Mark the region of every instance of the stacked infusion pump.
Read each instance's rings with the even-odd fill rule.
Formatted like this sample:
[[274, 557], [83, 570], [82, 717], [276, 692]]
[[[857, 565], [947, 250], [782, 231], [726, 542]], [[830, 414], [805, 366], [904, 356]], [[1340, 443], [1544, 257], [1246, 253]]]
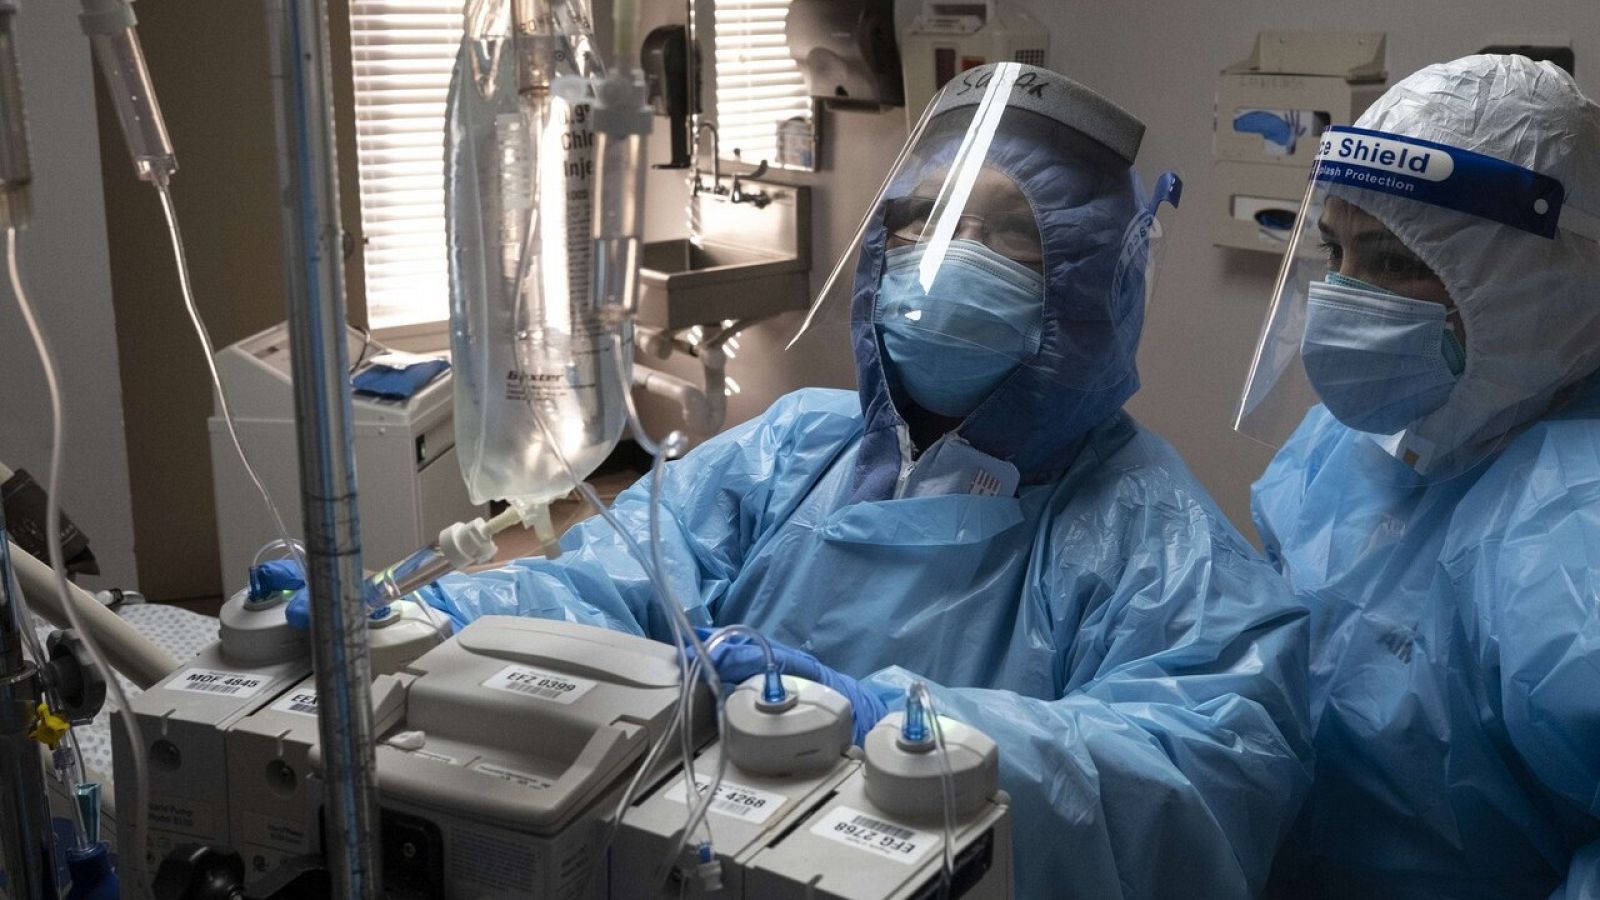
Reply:
[[[938, 751], [900, 741], [900, 714], [891, 715], [869, 735], [863, 752], [851, 746], [851, 712], [846, 698], [820, 685], [785, 677], [788, 696], [775, 706], [762, 700], [759, 676], [736, 689], [727, 700], [725, 739], [715, 742], [714, 708], [702, 684], [692, 715], [697, 781], [703, 786], [723, 753], [729, 763], [705, 825], [668, 860], [687, 817], [688, 794], [673, 720], [680, 693], [677, 653], [665, 643], [570, 623], [514, 617], [485, 617], [374, 683], [385, 892], [391, 898], [795, 898], [903, 900], [938, 896], [943, 878], [943, 818]], [[151, 751], [152, 855], [156, 861], [182, 843], [208, 843], [242, 853], [247, 886], [290, 857], [320, 850], [316, 696], [306, 660], [244, 662], [218, 645], [132, 703]], [[956, 791], [951, 897], [1010, 898], [1013, 884], [1009, 799], [997, 786], [998, 752], [993, 740], [959, 723], [941, 719]], [[665, 736], [671, 743], [650, 771], [638, 772], [651, 746]], [[638, 786], [620, 827], [614, 827], [619, 801], [637, 774]], [[119, 804], [127, 804], [132, 777], [118, 771]]]
[[[483, 514], [468, 498], [456, 456], [453, 418], [452, 373], [446, 372], [403, 401], [356, 393], [353, 397], [354, 456], [363, 489], [358, 496], [364, 558], [371, 564], [387, 565], [432, 542], [442, 528]], [[281, 324], [222, 349], [214, 357], [246, 452], [293, 534], [300, 537], [301, 514], [293, 387], [286, 325]], [[219, 411], [208, 420], [220, 556], [227, 594], [239, 590], [259, 548], [278, 536], [272, 521], [261, 513], [261, 499], [235, 453]], [[348, 358], [358, 374], [387, 349], [352, 329], [347, 329]]]

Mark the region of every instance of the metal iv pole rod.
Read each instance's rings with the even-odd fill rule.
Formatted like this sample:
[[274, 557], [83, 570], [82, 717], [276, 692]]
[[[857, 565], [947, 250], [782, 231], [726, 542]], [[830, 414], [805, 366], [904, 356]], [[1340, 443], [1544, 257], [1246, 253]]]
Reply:
[[311, 595], [313, 657], [319, 700], [319, 735], [324, 763], [328, 862], [334, 897], [373, 900], [381, 895], [371, 682], [353, 450], [352, 411], [345, 332], [346, 315], [326, 0], [267, 0], [267, 11], [284, 228], [288, 322], [295, 398], [308, 581]]

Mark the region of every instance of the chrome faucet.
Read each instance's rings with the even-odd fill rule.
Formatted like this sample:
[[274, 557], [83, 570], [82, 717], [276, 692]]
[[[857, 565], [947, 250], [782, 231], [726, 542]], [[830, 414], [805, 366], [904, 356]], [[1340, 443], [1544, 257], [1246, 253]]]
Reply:
[[751, 203], [759, 209], [764, 207], [771, 202], [771, 198], [765, 190], [759, 190], [753, 194], [746, 193], [741, 184], [741, 177], [760, 179], [768, 170], [768, 162], [764, 159], [759, 162], [756, 168], [744, 176], [736, 172], [732, 177], [729, 198], [730, 203]]
[[[702, 172], [696, 160], [692, 193], [696, 195], [707, 193], [720, 197], [726, 197], [730, 203], [751, 203], [760, 209], [771, 202], [771, 197], [762, 189], [752, 194], [744, 191], [741, 182], [742, 178], [761, 178], [768, 170], [768, 162], [763, 159], [752, 172], [742, 175], [736, 171], [732, 176], [730, 186], [725, 188], [720, 181], [720, 136], [716, 125], [711, 122], [701, 122], [696, 133], [697, 145], [702, 134], [709, 129], [712, 139], [712, 184], [708, 189], [701, 180]], [[739, 150], [733, 151], [738, 156]]]
[[[720, 141], [719, 134], [716, 124], [712, 122], [701, 122], [696, 132], [696, 141], [697, 147], [701, 136], [705, 131], [709, 130], [712, 138], [712, 184], [708, 191], [716, 196], [728, 192], [720, 184]], [[693, 193], [698, 194], [707, 190], [703, 185], [701, 179], [702, 172], [699, 166], [697, 154], [693, 187]]]

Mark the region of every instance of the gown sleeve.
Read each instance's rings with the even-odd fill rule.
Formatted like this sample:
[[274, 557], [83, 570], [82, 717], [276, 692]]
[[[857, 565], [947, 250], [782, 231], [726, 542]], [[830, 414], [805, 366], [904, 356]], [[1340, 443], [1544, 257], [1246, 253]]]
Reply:
[[712, 626], [716, 607], [760, 535], [781, 520], [859, 427], [854, 395], [828, 391], [802, 391], [782, 398], [762, 416], [727, 431], [666, 466], [662, 479], [658, 545], [650, 540], [651, 476], [647, 475], [618, 496], [610, 511], [622, 533], [600, 516], [593, 516], [565, 533], [559, 559], [523, 558], [490, 572], [443, 577], [427, 598], [461, 626], [483, 615], [514, 615], [561, 619], [671, 641], [672, 626], [653, 598], [655, 591], [635, 552], [659, 553], [662, 571], [674, 597], [694, 625]]
[[[1529, 432], [1496, 464], [1494, 480], [1484, 479], [1458, 510], [1442, 559], [1455, 593], [1469, 606], [1462, 616], [1472, 633], [1481, 669], [1498, 683], [1498, 701], [1507, 736], [1521, 759], [1543, 785], [1592, 818], [1600, 819], [1600, 707], [1595, 700], [1595, 686], [1600, 680], [1600, 440], [1591, 421], [1553, 422]], [[1573, 861], [1593, 868], [1598, 854], [1591, 848]]]
[[[1012, 797], [1017, 858], [1026, 860], [1018, 896], [1103, 898], [1142, 897], [1244, 897], [1257, 895], [1310, 782], [1306, 611], [1294, 602], [1285, 582], [1226, 525], [1193, 508], [1174, 510], [1120, 496], [1103, 505], [1098, 529], [1069, 528], [1058, 542], [1037, 591], [1082, 599], [1074, 630], [1057, 636], [1062, 689], [1051, 699], [1004, 691], [928, 684], [939, 711], [988, 733], [1000, 746], [1001, 785]], [[1108, 526], [1125, 529], [1122, 549], [1102, 552], [1127, 558], [1120, 572], [1108, 577], [1082, 567], [1097, 554], [1075, 542], [1095, 542]], [[870, 676], [867, 683], [889, 704], [897, 704], [918, 674], [893, 667]]]

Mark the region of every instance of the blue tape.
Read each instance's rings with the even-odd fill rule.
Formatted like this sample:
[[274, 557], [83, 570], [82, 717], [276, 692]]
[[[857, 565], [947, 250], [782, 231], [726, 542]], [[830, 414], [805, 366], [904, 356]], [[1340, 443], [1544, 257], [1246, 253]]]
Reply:
[[1318, 181], [1386, 193], [1480, 217], [1547, 238], [1555, 237], [1565, 193], [1560, 181], [1494, 157], [1416, 138], [1345, 126], [1335, 126], [1325, 130], [1312, 178]]

